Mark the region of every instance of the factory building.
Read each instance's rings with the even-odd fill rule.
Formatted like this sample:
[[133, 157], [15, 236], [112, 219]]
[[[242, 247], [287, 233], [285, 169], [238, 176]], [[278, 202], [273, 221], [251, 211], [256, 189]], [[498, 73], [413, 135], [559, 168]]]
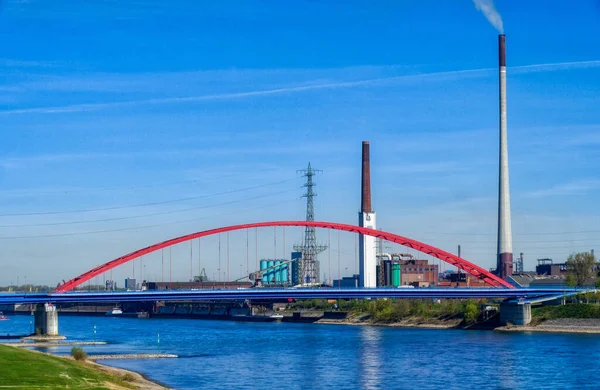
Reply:
[[333, 280], [332, 285], [332, 287], [341, 288], [358, 288], [359, 286], [359, 276], [360, 275], [356, 274], [351, 276], [345, 277], [340, 278], [342, 279], [337, 279]]
[[417, 287], [426, 287], [438, 285], [439, 273], [439, 267], [435, 264], [429, 264], [429, 260], [421, 260], [414, 259], [410, 260], [400, 260], [401, 274], [401, 285], [411, 285]]
[[488, 288], [493, 287], [484, 281], [464, 272], [458, 271], [447, 271], [439, 275], [438, 287], [460, 287], [483, 288]]
[[421, 260], [415, 259], [411, 254], [391, 254], [383, 253], [378, 256], [378, 264], [376, 268], [377, 282], [377, 286], [382, 287], [396, 287], [405, 286], [426, 287], [438, 285], [439, 271], [439, 267], [435, 264], [429, 264], [429, 260]]
[[549, 258], [545, 258], [541, 259], [537, 259], [538, 263], [536, 267], [536, 275], [546, 275], [550, 276], [567, 275], [567, 267], [566, 263], [553, 263], [553, 260]]
[[137, 286], [136, 279], [132, 278], [128, 278], [126, 280], [125, 278], [125, 283], [124, 283], [126, 291], [127, 290], [136, 290], [137, 288]]

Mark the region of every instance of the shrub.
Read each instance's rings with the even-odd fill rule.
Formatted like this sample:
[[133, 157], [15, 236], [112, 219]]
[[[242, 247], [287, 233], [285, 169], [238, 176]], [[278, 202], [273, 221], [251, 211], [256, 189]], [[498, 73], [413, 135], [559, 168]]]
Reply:
[[465, 303], [464, 308], [464, 318], [465, 322], [469, 323], [473, 323], [476, 322], [479, 316], [479, 309], [476, 303], [470, 300]]
[[563, 318], [600, 318], [600, 306], [578, 303], [577, 303], [575, 304], [571, 304], [556, 306], [546, 306], [533, 309], [532, 313], [534, 317], [538, 318], [543, 321], [544, 320]]
[[137, 379], [135, 377], [132, 373], [126, 373], [122, 376], [122, 380], [126, 382], [133, 382]]
[[87, 356], [87, 354], [82, 348], [74, 347], [71, 351], [71, 355], [74, 359], [78, 361], [82, 361], [86, 360]]

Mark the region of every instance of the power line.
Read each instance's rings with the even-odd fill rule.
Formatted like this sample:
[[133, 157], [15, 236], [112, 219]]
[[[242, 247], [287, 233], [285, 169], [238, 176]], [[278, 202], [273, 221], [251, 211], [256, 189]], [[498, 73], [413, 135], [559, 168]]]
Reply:
[[[92, 187], [84, 188], [62, 189], [31, 189], [23, 188], [5, 191], [0, 191], [0, 196], [7, 192], [14, 193], [30, 193], [31, 191], [35, 191], [40, 194], [58, 194], [79, 193], [126, 190], [134, 190], [143, 188], [162, 187], [182, 184], [195, 183], [230, 177], [246, 176], [245, 174], [239, 173], [233, 173], [231, 174], [214, 176], [209, 178], [164, 182], [156, 182], [129, 186], [111, 187]], [[258, 172], [273, 171], [272, 167], [255, 171]]]
[[295, 189], [292, 189], [283, 191], [271, 193], [267, 195], [262, 195], [231, 201], [213, 204], [182, 209], [173, 210], [132, 216], [101, 219], [88, 220], [64, 222], [43, 223], [33, 224], [7, 225], [0, 225], [0, 228], [33, 227], [67, 225], [104, 222], [122, 220], [150, 217], [153, 216], [165, 215], [214, 207], [233, 204], [256, 199], [278, 195], [295, 191]]
[[[520, 245], [525, 244], [535, 244], [554, 243], [558, 243], [565, 242], [563, 243], [578, 242], [593, 241], [597, 241], [600, 239], [598, 237], [594, 238], [584, 238], [576, 239], [554, 240], [532, 241], [527, 241], [513, 240], [513, 246], [516, 244]], [[468, 241], [460, 240], [460, 244], [481, 245], [494, 245], [497, 243], [493, 241]], [[431, 240], [425, 240], [428, 241], [433, 241]]]
[[[584, 231], [562, 232], [537, 233], [527, 233], [513, 234], [513, 236], [535, 236], [554, 235], [575, 234], [596, 233], [600, 233], [600, 230], [588, 230]], [[448, 235], [471, 236], [496, 236], [498, 233], [468, 233], [446, 232], [427, 232], [423, 235]]]
[[119, 210], [120, 209], [133, 208], [158, 205], [194, 200], [215, 196], [223, 195], [255, 189], [280, 184], [291, 181], [296, 179], [288, 179], [244, 188], [232, 190], [216, 193], [184, 198], [140, 204], [91, 209], [85, 209], [62, 211], [35, 212], [25, 213], [20, 213], [0, 214], [0, 216], [6, 217], [15, 216], [27, 216], [50, 215], [76, 213], [81, 213], [99, 211]]
[[237, 211], [196, 218], [161, 223], [157, 224], [124, 228], [92, 231], [73, 233], [63, 233], [42, 235], [22, 236], [16, 236], [0, 237], [0, 240], [37, 238], [45, 238], [62, 237], [86, 235], [116, 232], [150, 228], [161, 227], [167, 225], [177, 224], [190, 222], [207, 219], [211, 219], [222, 216], [229, 215], [235, 215], [259, 209], [267, 208], [279, 205], [292, 203], [298, 200], [289, 200], [287, 201], [274, 203], [262, 206], [254, 207], [250, 209], [246, 208], [242, 211]]

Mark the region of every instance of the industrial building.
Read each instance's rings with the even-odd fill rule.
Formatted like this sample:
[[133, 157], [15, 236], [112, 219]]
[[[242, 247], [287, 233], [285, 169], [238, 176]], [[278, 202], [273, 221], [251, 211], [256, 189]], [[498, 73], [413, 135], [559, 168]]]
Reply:
[[346, 277], [342, 277], [341, 279], [337, 279], [333, 280], [332, 285], [332, 287], [343, 288], [358, 288], [359, 284], [359, 276], [358, 274], [354, 274], [354, 275]]
[[124, 283], [126, 291], [127, 290], [136, 290], [137, 288], [137, 286], [136, 279], [132, 278], [126, 278]]
[[439, 278], [438, 287], [460, 287], [483, 288], [490, 288], [491, 286], [484, 281], [464, 272], [456, 271], [448, 271], [441, 273]]
[[542, 259], [537, 259], [538, 263], [536, 267], [536, 275], [546, 275], [550, 276], [565, 275], [567, 274], [567, 263], [553, 263], [553, 260], [549, 258], [544, 258]]
[[[540, 276], [554, 276], [565, 277], [568, 273], [568, 268], [566, 262], [560, 263], [554, 263], [552, 259], [548, 258], [544, 258], [542, 259], [537, 259], [538, 263], [536, 267], [536, 274]], [[597, 262], [594, 266], [593, 264], [591, 271], [594, 275], [600, 272], [600, 266]], [[591, 251], [592, 255], [593, 255], [593, 250]]]
[[416, 259], [412, 260], [400, 260], [401, 274], [401, 285], [411, 285], [417, 287], [427, 287], [437, 285], [439, 277], [439, 268], [437, 264], [429, 264], [428, 260], [419, 260]]
[[377, 256], [378, 260], [378, 265], [376, 266], [377, 286], [382, 287], [396, 287], [403, 286], [426, 287], [438, 285], [439, 273], [439, 266], [435, 264], [429, 264], [429, 260], [423, 260], [415, 259], [411, 254], [390, 254], [384, 253]]

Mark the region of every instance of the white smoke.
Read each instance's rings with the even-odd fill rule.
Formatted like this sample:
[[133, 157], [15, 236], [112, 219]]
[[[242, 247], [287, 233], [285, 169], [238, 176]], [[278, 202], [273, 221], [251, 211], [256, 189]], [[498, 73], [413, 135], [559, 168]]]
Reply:
[[503, 26], [503, 22], [501, 16], [496, 9], [493, 0], [473, 0], [474, 3], [477, 9], [481, 11], [492, 25], [501, 33], [504, 33]]

